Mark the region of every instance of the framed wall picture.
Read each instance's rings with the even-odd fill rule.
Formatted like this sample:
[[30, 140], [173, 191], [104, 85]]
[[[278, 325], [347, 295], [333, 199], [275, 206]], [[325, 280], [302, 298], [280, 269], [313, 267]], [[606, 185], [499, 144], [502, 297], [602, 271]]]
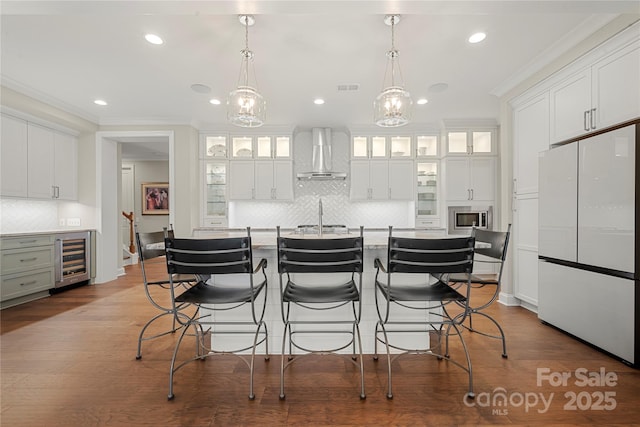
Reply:
[[150, 182], [148, 183], [142, 183], [142, 215], [169, 215], [169, 184], [165, 182]]

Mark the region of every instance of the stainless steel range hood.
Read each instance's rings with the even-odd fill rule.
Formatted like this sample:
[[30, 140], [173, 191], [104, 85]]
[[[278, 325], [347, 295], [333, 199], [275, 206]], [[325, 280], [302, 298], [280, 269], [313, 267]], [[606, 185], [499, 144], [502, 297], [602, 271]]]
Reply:
[[331, 138], [332, 136], [330, 128], [312, 128], [312, 171], [308, 172], [298, 173], [297, 176], [298, 180], [346, 180], [347, 174], [343, 172], [333, 172], [332, 167]]

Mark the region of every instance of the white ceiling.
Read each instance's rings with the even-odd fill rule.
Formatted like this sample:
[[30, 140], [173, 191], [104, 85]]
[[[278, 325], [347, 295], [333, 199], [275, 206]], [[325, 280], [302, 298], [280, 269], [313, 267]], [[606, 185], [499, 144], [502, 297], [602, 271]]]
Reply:
[[[640, 13], [640, 1], [364, 1], [258, 1], [1, 1], [1, 84], [61, 107], [99, 124], [182, 123], [211, 130], [225, 126], [226, 115], [224, 103], [228, 92], [236, 87], [245, 32], [236, 14], [253, 12], [257, 23], [249, 29], [249, 44], [254, 53], [258, 87], [268, 102], [267, 122], [271, 125], [308, 126], [346, 126], [372, 123], [372, 101], [382, 88], [386, 57], [391, 41], [390, 28], [383, 23], [385, 13], [399, 13], [403, 16], [396, 28], [396, 41], [405, 86], [414, 98], [427, 97], [429, 104], [414, 107], [414, 123], [437, 124], [441, 119], [499, 118], [498, 95], [621, 13]], [[473, 46], [465, 40], [471, 33], [481, 30], [488, 34], [484, 42]], [[166, 41], [162, 46], [151, 45], [142, 38], [146, 32], [156, 33]], [[211, 87], [211, 94], [196, 93], [189, 87], [197, 83]], [[336, 89], [341, 84], [359, 84], [358, 91], [341, 92]], [[436, 83], [448, 83], [448, 90], [437, 93], [428, 90]], [[110, 105], [103, 107], [92, 104], [95, 98], [105, 99]], [[314, 97], [323, 97], [327, 102], [320, 107], [312, 103]], [[212, 106], [208, 101], [212, 97], [220, 98], [224, 105]]]

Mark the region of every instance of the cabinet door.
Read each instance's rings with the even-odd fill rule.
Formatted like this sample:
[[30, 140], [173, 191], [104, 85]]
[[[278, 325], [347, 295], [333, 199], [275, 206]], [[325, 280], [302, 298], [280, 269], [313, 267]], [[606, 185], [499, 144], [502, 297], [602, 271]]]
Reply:
[[27, 166], [28, 174], [28, 197], [33, 198], [42, 198], [51, 199], [54, 195], [53, 191], [54, 179], [54, 131], [36, 125], [28, 124], [28, 162]]
[[351, 179], [350, 188], [350, 198], [353, 200], [367, 200], [369, 196], [369, 161], [365, 160], [352, 160], [350, 170]]
[[640, 40], [600, 61], [592, 67], [592, 99], [595, 127], [599, 129], [629, 120], [640, 116]]
[[549, 93], [545, 93], [532, 99], [524, 105], [514, 110], [514, 190], [517, 194], [538, 193], [538, 165], [537, 161], [539, 153], [549, 149]]
[[254, 198], [257, 200], [270, 200], [274, 197], [273, 192], [274, 187], [273, 183], [274, 179], [274, 165], [272, 161], [257, 161], [255, 164], [255, 186], [254, 184], [255, 191]]
[[495, 177], [496, 173], [495, 169], [495, 160], [492, 158], [483, 159], [473, 158], [469, 161], [470, 167], [470, 185], [471, 192], [470, 199], [476, 201], [493, 201], [495, 198]]
[[1, 138], [0, 142], [1, 152], [1, 166], [0, 164], [1, 182], [0, 195], [4, 196], [23, 197], [27, 197], [27, 155], [28, 151], [27, 138], [27, 122], [3, 115], [1, 117]]
[[251, 200], [254, 196], [254, 161], [231, 161], [229, 165], [229, 198], [232, 200]]
[[470, 199], [469, 174], [469, 161], [465, 158], [450, 158], [446, 160], [445, 167], [446, 199], [452, 201], [467, 201]]
[[389, 199], [394, 200], [413, 200], [414, 188], [414, 165], [413, 161], [389, 161], [388, 167], [389, 191]]
[[62, 200], [77, 200], [77, 142], [76, 138], [70, 135], [54, 132], [54, 185], [58, 188], [55, 195]]
[[550, 91], [550, 121], [551, 143], [562, 141], [577, 136], [590, 130], [589, 114], [591, 109], [591, 72], [589, 68], [566, 79], [554, 87]]
[[222, 226], [226, 225], [227, 206], [227, 164], [224, 162], [217, 162], [207, 161], [203, 163], [203, 178], [204, 206], [202, 224], [204, 226]]
[[293, 166], [292, 161], [273, 161], [274, 166], [273, 168], [274, 174], [273, 178], [274, 192], [274, 198], [278, 200], [293, 200], [294, 196], [293, 191]]
[[369, 176], [370, 198], [372, 200], [385, 200], [389, 199], [389, 174], [388, 176], [389, 163], [386, 159], [379, 161], [369, 161]]

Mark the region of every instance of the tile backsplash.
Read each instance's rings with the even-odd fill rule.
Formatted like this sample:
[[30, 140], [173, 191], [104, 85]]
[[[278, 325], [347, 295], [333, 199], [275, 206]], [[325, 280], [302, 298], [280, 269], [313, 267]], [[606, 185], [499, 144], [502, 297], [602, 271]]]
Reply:
[[[342, 224], [352, 227], [386, 227], [390, 225], [397, 227], [413, 227], [415, 222], [414, 215], [414, 201], [381, 201], [353, 202], [349, 201], [350, 175], [343, 181], [296, 181], [295, 177], [298, 173], [311, 171], [312, 145], [311, 130], [295, 133], [293, 143], [294, 165], [294, 198], [293, 202], [235, 201], [229, 203], [229, 227], [274, 227], [278, 225], [285, 227], [292, 227], [302, 224], [318, 224], [318, 203], [321, 197], [323, 205], [323, 224]], [[332, 134], [332, 169], [336, 172], [349, 172], [350, 136], [345, 132], [334, 130]]]
[[58, 207], [56, 202], [43, 200], [3, 199], [0, 199], [0, 233], [16, 233], [34, 231], [46, 231], [59, 229], [58, 220]]

